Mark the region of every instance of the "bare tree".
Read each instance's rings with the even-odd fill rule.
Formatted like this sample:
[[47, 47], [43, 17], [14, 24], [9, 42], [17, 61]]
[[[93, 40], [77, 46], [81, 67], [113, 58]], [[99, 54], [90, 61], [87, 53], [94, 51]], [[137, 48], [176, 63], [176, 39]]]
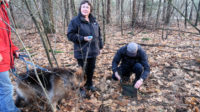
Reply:
[[165, 24], [169, 24], [171, 16], [172, 8], [171, 3], [172, 5], [172, 0], [168, 0], [167, 12], [165, 22]]
[[166, 21], [165, 20], [166, 13], [165, 15], [166, 9], [166, 0], [164, 0], [163, 5], [163, 10], [162, 17], [162, 21]]
[[105, 13], [104, 9], [105, 5], [104, 4], [104, 0], [101, 1], [102, 5], [102, 10], [103, 20], [102, 18], [103, 22], [103, 39], [105, 43], [106, 39], [105, 32], [106, 34], [105, 27], [106, 22], [105, 17]]
[[137, 4], [137, 14], [136, 15], [138, 20], [140, 11], [141, 0], [139, 0]]
[[9, 2], [10, 9], [9, 7], [11, 14], [11, 15], [13, 19], [11, 20], [13, 20], [13, 24], [15, 25], [13, 25], [16, 29], [17, 27], [17, 25], [15, 20], [15, 16], [13, 10], [13, 3], [12, 2], [14, 1]]
[[193, 10], [194, 6], [195, 5], [191, 4], [191, 9], [189, 19], [191, 22], [193, 18]]
[[124, 14], [124, 7], [123, 9], [124, 4], [124, 0], [121, 0], [121, 35], [123, 35], [123, 26]]
[[161, 4], [161, 0], [159, 0], [159, 3], [157, 13], [156, 21], [156, 25], [155, 26], [157, 27], [159, 21], [160, 11]]
[[[116, 3], [117, 1], [116, 6], [116, 15], [119, 15], [120, 9], [120, 1], [122, 0], [117, 0]], [[117, 23], [120, 21], [120, 16], [118, 16], [116, 17]]]
[[187, 20], [186, 20], [188, 17], [188, 0], [186, 0], [185, 5], [185, 21], [184, 25], [185, 23], [185, 28], [187, 28]]
[[199, 1], [197, 13], [195, 24], [195, 26], [197, 26], [199, 19], [200, 7], [200, 0]]
[[97, 4], [96, 2], [97, 6], [97, 10], [96, 14], [98, 17], [98, 21], [100, 19], [99, 12], [99, 0], [97, 0]]
[[136, 20], [136, 0], [133, 0], [132, 7], [132, 27], [134, 27]]
[[43, 16], [44, 28], [46, 33], [55, 33], [54, 22], [53, 10], [52, 1], [50, 0], [42, 0], [42, 6]]
[[70, 17], [69, 10], [69, 4], [68, 0], [64, 0], [64, 12], [65, 10], [64, 17], [64, 30], [65, 32], [65, 27], [67, 23], [68, 26]]
[[131, 22], [132, 26], [132, 33], [134, 36], [134, 29], [136, 21], [136, 0], [133, 0], [132, 7], [132, 24]]
[[110, 4], [111, 0], [107, 0], [107, 12], [106, 23], [109, 24], [110, 22], [111, 10]]
[[148, 17], [148, 22], [150, 19], [152, 14], [154, 2], [154, 0], [152, 0], [151, 5], [150, 11]]
[[96, 4], [97, 0], [93, 0], [92, 5], [93, 3], [93, 9], [92, 13], [96, 18], [97, 16], [96, 14], [97, 10], [96, 12], [97, 6], [97, 2]]
[[77, 15], [77, 14], [75, 6], [74, 0], [70, 0], [71, 12], [73, 16], [73, 17]]
[[143, 23], [145, 21], [146, 11], [146, 0], [143, 0], [143, 5], [142, 18]]

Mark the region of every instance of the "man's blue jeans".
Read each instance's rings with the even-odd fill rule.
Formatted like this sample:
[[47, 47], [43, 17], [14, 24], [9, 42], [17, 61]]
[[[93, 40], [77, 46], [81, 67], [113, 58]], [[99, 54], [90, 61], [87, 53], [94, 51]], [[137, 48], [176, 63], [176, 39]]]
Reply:
[[20, 112], [20, 110], [15, 106], [13, 98], [13, 87], [11, 81], [9, 77], [9, 72], [7, 71], [5, 72], [0, 72], [0, 112]]

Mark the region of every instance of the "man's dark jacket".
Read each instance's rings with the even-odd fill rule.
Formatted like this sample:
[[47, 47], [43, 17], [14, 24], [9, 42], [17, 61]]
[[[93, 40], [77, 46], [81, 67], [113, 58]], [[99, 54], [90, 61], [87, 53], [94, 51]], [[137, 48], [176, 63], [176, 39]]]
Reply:
[[148, 62], [148, 58], [145, 52], [141, 47], [142, 46], [138, 45], [138, 49], [137, 54], [135, 57], [130, 57], [126, 55], [127, 51], [127, 45], [122, 47], [117, 51], [117, 52], [114, 57], [113, 61], [112, 62], [112, 69], [114, 74], [118, 69], [119, 68], [118, 65], [120, 62], [121, 60], [121, 65], [119, 65], [123, 68], [127, 68], [125, 69], [130, 70], [133, 68], [134, 64], [139, 63], [144, 67], [144, 70], [142, 74], [141, 73], [141, 77], [144, 81], [145, 80], [150, 72], [150, 68]]
[[[80, 12], [79, 15], [73, 18], [70, 23], [68, 27], [68, 31], [67, 35], [68, 39], [74, 43], [74, 57], [77, 59], [83, 59], [86, 57], [87, 51], [88, 53], [87, 59], [88, 58], [93, 58], [99, 55], [100, 49], [104, 48], [103, 47], [103, 44], [100, 31], [100, 28], [94, 17], [90, 14], [89, 17], [90, 22], [87, 22], [84, 18]], [[85, 41], [84, 38], [86, 36], [93, 36], [93, 39], [89, 42]], [[89, 50], [89, 53], [88, 51]]]

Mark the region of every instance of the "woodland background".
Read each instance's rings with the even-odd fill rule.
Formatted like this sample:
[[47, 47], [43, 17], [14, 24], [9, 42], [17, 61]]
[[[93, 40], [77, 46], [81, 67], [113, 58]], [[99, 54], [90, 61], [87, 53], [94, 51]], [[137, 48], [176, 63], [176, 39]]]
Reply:
[[[60, 105], [60, 112], [75, 111], [84, 111], [91, 112], [95, 111], [108, 112], [194, 112], [199, 112], [200, 106], [200, 37], [199, 15], [200, 11], [200, 0], [90, 0], [93, 5], [93, 14], [100, 24], [105, 46], [102, 53], [98, 56], [94, 79], [94, 84], [99, 90], [94, 93], [88, 93], [90, 97], [87, 100], [77, 96], [64, 99]], [[66, 34], [69, 21], [78, 14], [78, 10], [81, 0], [12, 0], [10, 3], [9, 14], [12, 25], [12, 38], [14, 43], [24, 52], [30, 53], [33, 62], [43, 67], [60, 67], [77, 69], [77, 63], [73, 56], [73, 44], [67, 40]], [[151, 72], [148, 78], [138, 92], [138, 97], [134, 99], [122, 96], [120, 87], [118, 82], [113, 81], [110, 77], [112, 74], [111, 65], [114, 55], [119, 48], [132, 41], [139, 43], [145, 50], [148, 55]], [[41, 107], [29, 105], [21, 109], [28, 112], [33, 111], [45, 111], [45, 101], [41, 103]], [[15, 60], [16, 66], [19, 73], [25, 72], [25, 66], [20, 60]], [[15, 85], [15, 77], [13, 77], [13, 82]]]

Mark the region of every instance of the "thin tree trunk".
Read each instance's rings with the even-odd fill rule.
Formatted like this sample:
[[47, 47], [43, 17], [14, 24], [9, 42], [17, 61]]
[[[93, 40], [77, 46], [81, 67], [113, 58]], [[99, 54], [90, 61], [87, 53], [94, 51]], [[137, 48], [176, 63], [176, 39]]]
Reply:
[[[179, 29], [180, 32], [180, 26], [179, 21], [179, 17], [177, 15], [177, 25]], [[181, 36], [179, 31], [179, 33], [180, 38]]]
[[185, 21], [184, 25], [185, 23], [185, 28], [187, 28], [187, 20], [186, 20], [188, 17], [188, 12], [187, 14], [188, 10], [188, 7], [187, 9], [188, 5], [188, 0], [186, 0], [185, 7]]
[[195, 26], [197, 26], [199, 19], [200, 7], [200, 0], [199, 1], [197, 13], [195, 24]]
[[198, 11], [198, 9], [194, 2], [194, 0], [191, 0], [194, 6], [196, 11]]
[[118, 24], [120, 21], [120, 16], [118, 16], [117, 15], [119, 15], [120, 9], [120, 1], [122, 0], [119, 0], [115, 1], [118, 2], [116, 4], [116, 20]]
[[160, 10], [161, 4], [161, 0], [159, 0], [159, 3], [157, 12], [156, 25], [155, 26], [157, 27], [159, 22]]
[[139, 19], [140, 13], [141, 0], [139, 0], [137, 10], [137, 15], [136, 13], [137, 19]]
[[77, 15], [77, 13], [75, 9], [75, 5], [74, 0], [70, 0], [71, 10], [71, 14], [72, 12], [73, 17]]
[[124, 3], [124, 0], [121, 0], [121, 35], [123, 35], [123, 20], [124, 18], [123, 19], [124, 15], [124, 11], [123, 7]]
[[97, 10], [98, 20], [100, 20], [99, 9], [99, 5], [100, 7], [99, 2], [99, 0], [97, 0]]
[[102, 2], [102, 8], [103, 22], [103, 40], [105, 44], [106, 39], [105, 32], [106, 34], [105, 27], [106, 21], [105, 17], [105, 13], [104, 6], [105, 8], [104, 4], [104, 0], [100, 1]]
[[64, 0], [64, 12], [65, 10], [64, 17], [64, 33], [66, 31], [65, 29], [66, 23], [68, 26], [70, 17], [69, 10], [69, 4], [68, 0]]
[[98, 0], [94, 0], [92, 3], [93, 5], [93, 9], [92, 14], [97, 18], [96, 12], [98, 11], [96, 11], [97, 7], [96, 2]]
[[133, 0], [132, 7], [132, 27], [133, 29], [136, 21], [136, 0]]
[[145, 20], [146, 12], [146, 0], [143, 0], [143, 5], [142, 18], [143, 23], [146, 19]]
[[148, 21], [150, 21], [152, 14], [153, 7], [154, 3], [154, 0], [152, 0], [150, 11], [148, 17]]
[[165, 21], [166, 13], [166, 0], [164, 0], [163, 7], [163, 8], [162, 21]]
[[10, 1], [9, 3], [10, 9], [9, 7], [11, 14], [11, 15], [13, 19], [13, 25], [16, 30], [17, 26], [15, 19], [15, 16], [13, 11], [13, 7], [12, 2], [14, 1]]
[[194, 6], [192, 3], [191, 6], [192, 4], [191, 9], [189, 19], [191, 22], [193, 18], [193, 16], [192, 18], [193, 14], [193, 10]]
[[53, 10], [52, 1], [50, 0], [42, 0], [42, 4], [43, 18], [44, 23], [45, 27], [44, 25], [45, 31], [47, 33], [55, 33], [54, 22]]
[[166, 17], [165, 24], [169, 24], [171, 16], [172, 6], [171, 8], [172, 0], [168, 0], [167, 12]]
[[107, 14], [106, 21], [108, 25], [110, 22], [111, 10], [111, 6], [110, 8], [111, 3], [110, 5], [111, 0], [107, 0]]

